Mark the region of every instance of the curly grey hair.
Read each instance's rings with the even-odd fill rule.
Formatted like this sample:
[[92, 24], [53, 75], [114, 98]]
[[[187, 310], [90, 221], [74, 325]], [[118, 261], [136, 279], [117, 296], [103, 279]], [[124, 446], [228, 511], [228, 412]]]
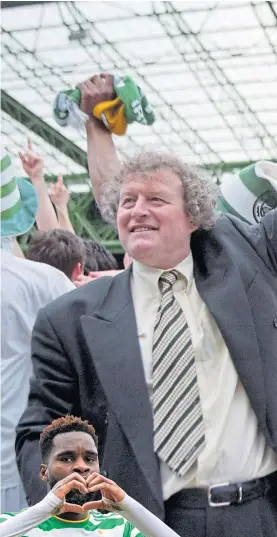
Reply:
[[202, 229], [209, 229], [214, 225], [215, 219], [215, 209], [217, 193], [217, 189], [212, 180], [205, 175], [203, 171], [187, 164], [178, 157], [169, 153], [143, 151], [139, 153], [134, 157], [128, 159], [122, 166], [119, 175], [104, 182], [101, 191], [99, 207], [103, 218], [109, 222], [116, 226], [116, 217], [119, 204], [121, 188], [128, 180], [131, 175], [140, 175], [146, 177], [151, 175], [151, 173], [162, 169], [167, 169], [175, 173], [179, 178], [183, 186], [184, 194], [184, 209], [190, 218], [191, 223]]

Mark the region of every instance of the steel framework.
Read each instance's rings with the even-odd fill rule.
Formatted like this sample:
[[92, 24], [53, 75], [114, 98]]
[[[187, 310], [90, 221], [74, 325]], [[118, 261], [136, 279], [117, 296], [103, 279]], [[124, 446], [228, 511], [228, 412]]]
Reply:
[[[79, 82], [96, 72], [128, 73], [135, 78], [147, 94], [156, 111], [158, 121], [150, 128], [133, 125], [128, 129], [128, 135], [115, 140], [121, 158], [144, 146], [161, 149], [174, 150], [189, 161], [208, 168], [219, 179], [224, 174], [243, 167], [258, 159], [277, 160], [277, 35], [276, 29], [277, 1], [226, 1], [218, 2], [209, 1], [189, 2], [159, 1], [133, 2], [2, 2], [2, 86], [1, 97], [2, 119], [2, 139], [15, 155], [25, 142], [26, 135], [31, 131], [33, 140], [38, 150], [45, 156], [47, 180], [53, 180], [61, 170], [69, 187], [81, 185], [88, 188], [88, 180], [85, 136], [70, 129], [62, 129], [55, 124], [52, 117], [52, 104], [56, 92]], [[70, 205], [71, 218], [78, 233], [95, 236], [115, 252], [120, 250], [115, 231], [101, 221], [91, 194], [72, 194]]]

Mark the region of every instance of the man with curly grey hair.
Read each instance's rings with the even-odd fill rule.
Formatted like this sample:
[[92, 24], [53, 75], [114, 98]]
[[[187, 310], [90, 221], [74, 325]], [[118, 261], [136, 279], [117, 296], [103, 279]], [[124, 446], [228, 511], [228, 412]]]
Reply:
[[[233, 217], [215, 217], [215, 190], [209, 180], [174, 156], [145, 152], [120, 167], [110, 133], [90, 116], [87, 125], [89, 166], [95, 196], [106, 219], [116, 223], [122, 244], [133, 261], [129, 268], [114, 278], [102, 278], [77, 290], [42, 310], [36, 322], [33, 340], [33, 357], [35, 376], [32, 382], [29, 405], [18, 426], [17, 449], [19, 465], [28, 496], [37, 501], [38, 491], [34, 494], [32, 484], [39, 461], [37, 451], [39, 432], [54, 417], [73, 412], [94, 423], [100, 439], [101, 468], [131, 495], [163, 520], [182, 537], [277, 537], [277, 359], [277, 210], [269, 211], [260, 224], [250, 226]], [[83, 111], [89, 114], [96, 103], [113, 96], [111, 79], [94, 76], [81, 85]]]

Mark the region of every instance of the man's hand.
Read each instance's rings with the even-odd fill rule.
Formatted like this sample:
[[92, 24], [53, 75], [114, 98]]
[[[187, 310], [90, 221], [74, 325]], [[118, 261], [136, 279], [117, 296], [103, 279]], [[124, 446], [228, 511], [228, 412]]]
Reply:
[[[51, 492], [61, 500], [64, 500], [66, 495], [73, 489], [77, 489], [81, 494], [85, 494], [89, 491], [88, 486], [86, 481], [80, 474], [76, 473], [69, 474], [70, 475], [56, 483], [56, 485], [52, 488]], [[59, 514], [66, 512], [79, 512], [81, 513], [85, 511], [84, 506], [80, 506], [75, 504], [70, 504], [64, 503], [62, 507], [59, 512]]]
[[123, 271], [120, 270], [108, 270], [104, 271], [100, 271], [90, 272], [89, 275], [84, 275], [82, 274], [73, 282], [76, 287], [80, 287], [81, 286], [97, 279], [104, 276], [108, 276], [113, 277]]
[[19, 154], [24, 170], [30, 179], [34, 184], [41, 181], [44, 181], [43, 169], [44, 167], [44, 161], [41, 156], [34, 153], [32, 144], [30, 139], [28, 136], [27, 141], [27, 150], [24, 152], [20, 151]]
[[81, 103], [80, 107], [83, 112], [91, 116], [93, 111], [94, 107], [101, 102], [111, 100], [115, 98], [115, 93], [113, 87], [113, 79], [112, 75], [108, 74], [101, 73], [100, 75], [95, 75], [85, 81], [77, 86], [81, 92]]
[[70, 194], [63, 182], [63, 178], [61, 174], [60, 175], [59, 173], [58, 178], [56, 183], [51, 183], [48, 192], [52, 202], [55, 206], [57, 208], [63, 209], [63, 208], [67, 207], [70, 195]]
[[109, 270], [97, 271], [93, 271], [89, 272], [89, 276], [92, 280], [97, 279], [104, 276], [108, 276], [113, 277], [123, 271], [121, 270], [117, 269], [119, 270]]
[[124, 490], [119, 487], [116, 483], [100, 474], [94, 473], [87, 478], [86, 482], [89, 492], [95, 492], [100, 490], [102, 495], [102, 499], [98, 501], [88, 502], [82, 506], [84, 510], [99, 509], [113, 509], [112, 504], [111, 506], [110, 502], [120, 503], [124, 498], [125, 494]]
[[68, 504], [65, 502], [60, 509], [59, 514], [66, 512], [77, 512], [81, 513], [93, 509], [112, 509], [110, 502], [120, 503], [124, 498], [126, 493], [116, 483], [98, 473], [94, 472], [85, 479], [84, 477], [77, 473], [73, 473], [57, 483], [52, 489], [52, 493], [61, 500], [64, 500], [67, 494], [73, 489], [78, 490], [81, 494], [85, 494], [89, 492], [101, 491], [102, 499], [98, 501], [88, 502], [81, 506], [74, 504]]
[[93, 278], [88, 275], [80, 274], [77, 279], [73, 281], [73, 282], [76, 287], [80, 287], [88, 283], [89, 283], [95, 279], [96, 278]]

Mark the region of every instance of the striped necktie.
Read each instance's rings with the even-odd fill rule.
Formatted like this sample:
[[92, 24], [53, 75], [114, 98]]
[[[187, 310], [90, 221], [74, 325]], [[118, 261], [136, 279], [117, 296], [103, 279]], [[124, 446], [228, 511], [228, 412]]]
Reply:
[[188, 325], [184, 314], [173, 293], [173, 284], [177, 281], [178, 271], [163, 272], [159, 280], [161, 295], [161, 300], [157, 315], [154, 331], [152, 355], [153, 359], [153, 401], [154, 423], [154, 448], [160, 459], [169, 465], [172, 470], [180, 476], [184, 475], [196, 460], [205, 447], [205, 438], [204, 425], [199, 392], [194, 354]]

